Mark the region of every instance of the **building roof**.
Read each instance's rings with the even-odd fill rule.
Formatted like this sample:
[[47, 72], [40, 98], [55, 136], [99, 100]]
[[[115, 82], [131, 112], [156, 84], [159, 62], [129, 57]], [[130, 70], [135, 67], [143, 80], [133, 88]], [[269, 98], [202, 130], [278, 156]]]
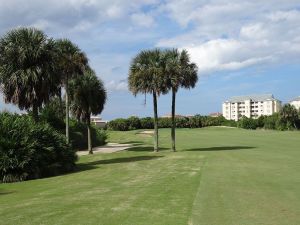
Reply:
[[298, 97], [297, 97], [291, 100], [290, 102], [296, 101], [300, 101], [300, 96]]
[[227, 101], [232, 102], [242, 102], [246, 100], [259, 101], [276, 100], [272, 94], [256, 94], [254, 95], [237, 96], [234, 96], [232, 97]]

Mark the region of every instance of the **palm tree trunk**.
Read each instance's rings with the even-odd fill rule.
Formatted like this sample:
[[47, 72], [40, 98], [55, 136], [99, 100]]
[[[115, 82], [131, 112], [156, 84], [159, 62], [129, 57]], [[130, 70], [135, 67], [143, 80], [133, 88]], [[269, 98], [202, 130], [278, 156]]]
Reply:
[[39, 121], [38, 120], [38, 107], [35, 105], [33, 105], [32, 108], [32, 116], [35, 122]]
[[176, 96], [176, 92], [173, 87], [172, 90], [172, 126], [171, 133], [172, 145], [172, 149], [175, 153], [176, 150], [175, 145], [175, 130], [176, 126], [175, 119], [175, 108]]
[[158, 122], [157, 105], [157, 95], [155, 91], [153, 91], [153, 98], [154, 114], [154, 152], [158, 152]]
[[66, 141], [68, 145], [70, 141], [69, 132], [69, 102], [68, 87], [68, 74], [66, 77], [65, 89], [66, 93], [65, 96], [66, 94], [66, 100], [65, 98], [66, 104]]
[[88, 137], [88, 148], [89, 154], [93, 154], [92, 145], [91, 135], [90, 120], [90, 115], [87, 120]]

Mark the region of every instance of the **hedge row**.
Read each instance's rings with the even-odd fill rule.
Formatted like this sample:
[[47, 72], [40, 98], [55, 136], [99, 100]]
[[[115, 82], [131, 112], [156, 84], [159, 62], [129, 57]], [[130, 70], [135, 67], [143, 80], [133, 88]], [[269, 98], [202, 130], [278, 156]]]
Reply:
[[262, 116], [257, 119], [250, 118], [244, 117], [240, 119], [237, 123], [237, 126], [241, 128], [248, 129], [256, 129], [260, 128], [274, 130], [292, 130], [299, 129], [300, 127], [300, 116], [299, 118], [295, 118], [295, 122], [292, 122], [288, 120], [283, 118], [279, 113], [276, 113], [271, 116]]
[[33, 179], [55, 175], [70, 171], [74, 169], [77, 157], [75, 151], [69, 146], [66, 143], [65, 137], [53, 128], [48, 123], [35, 123], [30, 116], [20, 116], [16, 114], [0, 113], [0, 182], [12, 182]]
[[[262, 116], [257, 119], [249, 118], [245, 117], [241, 118], [238, 122], [231, 120], [226, 120], [223, 116], [215, 117], [204, 116], [198, 115], [191, 117], [184, 117], [175, 119], [177, 128], [199, 128], [211, 126], [222, 126], [237, 127], [245, 129], [260, 129], [287, 130], [300, 129], [300, 117], [293, 123], [288, 120], [284, 119], [279, 113], [276, 113], [271, 116]], [[127, 119], [120, 118], [110, 121], [107, 126], [108, 130], [125, 131], [139, 129], [153, 129], [153, 118], [149, 117], [143, 118], [131, 117]], [[172, 124], [171, 122], [171, 118], [158, 118], [158, 128], [171, 128]]]
[[[223, 116], [217, 117], [213, 117], [196, 115], [192, 117], [187, 117], [175, 118], [176, 126], [178, 128], [198, 128], [210, 126], [231, 126], [236, 127], [237, 123], [234, 121], [227, 121]], [[107, 128], [110, 130], [125, 131], [139, 129], [153, 129], [154, 125], [153, 118], [149, 117], [143, 118], [131, 117], [127, 119], [120, 118], [113, 120], [108, 123]], [[158, 128], [171, 128], [172, 124], [171, 118], [158, 118]]]

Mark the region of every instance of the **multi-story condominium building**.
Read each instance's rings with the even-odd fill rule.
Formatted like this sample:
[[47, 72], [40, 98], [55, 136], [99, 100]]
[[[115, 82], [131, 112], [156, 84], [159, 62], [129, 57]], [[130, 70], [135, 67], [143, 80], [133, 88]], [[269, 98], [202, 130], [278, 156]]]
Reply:
[[281, 107], [281, 101], [278, 100], [274, 98], [272, 94], [263, 94], [261, 95], [238, 96], [233, 97], [227, 101], [224, 102], [222, 106], [223, 116], [228, 120], [233, 120], [238, 121], [241, 117], [245, 116], [249, 118], [258, 118], [259, 116], [266, 115], [271, 115], [276, 112], [280, 112], [279, 111]]
[[296, 98], [291, 101], [290, 102], [291, 106], [292, 104], [298, 111], [300, 108], [300, 96]]

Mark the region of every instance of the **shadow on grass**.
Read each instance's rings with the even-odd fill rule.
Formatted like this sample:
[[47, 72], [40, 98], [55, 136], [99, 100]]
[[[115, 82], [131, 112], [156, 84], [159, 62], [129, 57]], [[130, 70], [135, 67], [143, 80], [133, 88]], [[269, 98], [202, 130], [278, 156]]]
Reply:
[[6, 191], [0, 190], [0, 196], [3, 195], [5, 195], [15, 193], [15, 191]]
[[186, 151], [223, 151], [240, 150], [253, 149], [257, 147], [247, 146], [218, 146], [220, 147], [216, 147], [200, 148], [196, 148], [183, 150]]
[[141, 161], [157, 159], [162, 157], [164, 156], [135, 156], [133, 157], [124, 157], [120, 158], [106, 159], [94, 161], [86, 163], [83, 163], [77, 164], [77, 168], [75, 172], [78, 172], [87, 170], [94, 169], [99, 165], [111, 164], [122, 163], [127, 163]]
[[145, 143], [141, 141], [129, 141], [127, 142], [123, 142], [120, 144], [130, 144], [134, 146], [138, 146], [146, 144]]
[[[134, 147], [126, 149], [127, 151], [140, 152], [153, 152], [154, 150], [154, 148], [150, 146], [140, 146], [138, 147]], [[159, 147], [159, 151], [163, 151], [168, 150], [170, 149], [168, 148]]]

